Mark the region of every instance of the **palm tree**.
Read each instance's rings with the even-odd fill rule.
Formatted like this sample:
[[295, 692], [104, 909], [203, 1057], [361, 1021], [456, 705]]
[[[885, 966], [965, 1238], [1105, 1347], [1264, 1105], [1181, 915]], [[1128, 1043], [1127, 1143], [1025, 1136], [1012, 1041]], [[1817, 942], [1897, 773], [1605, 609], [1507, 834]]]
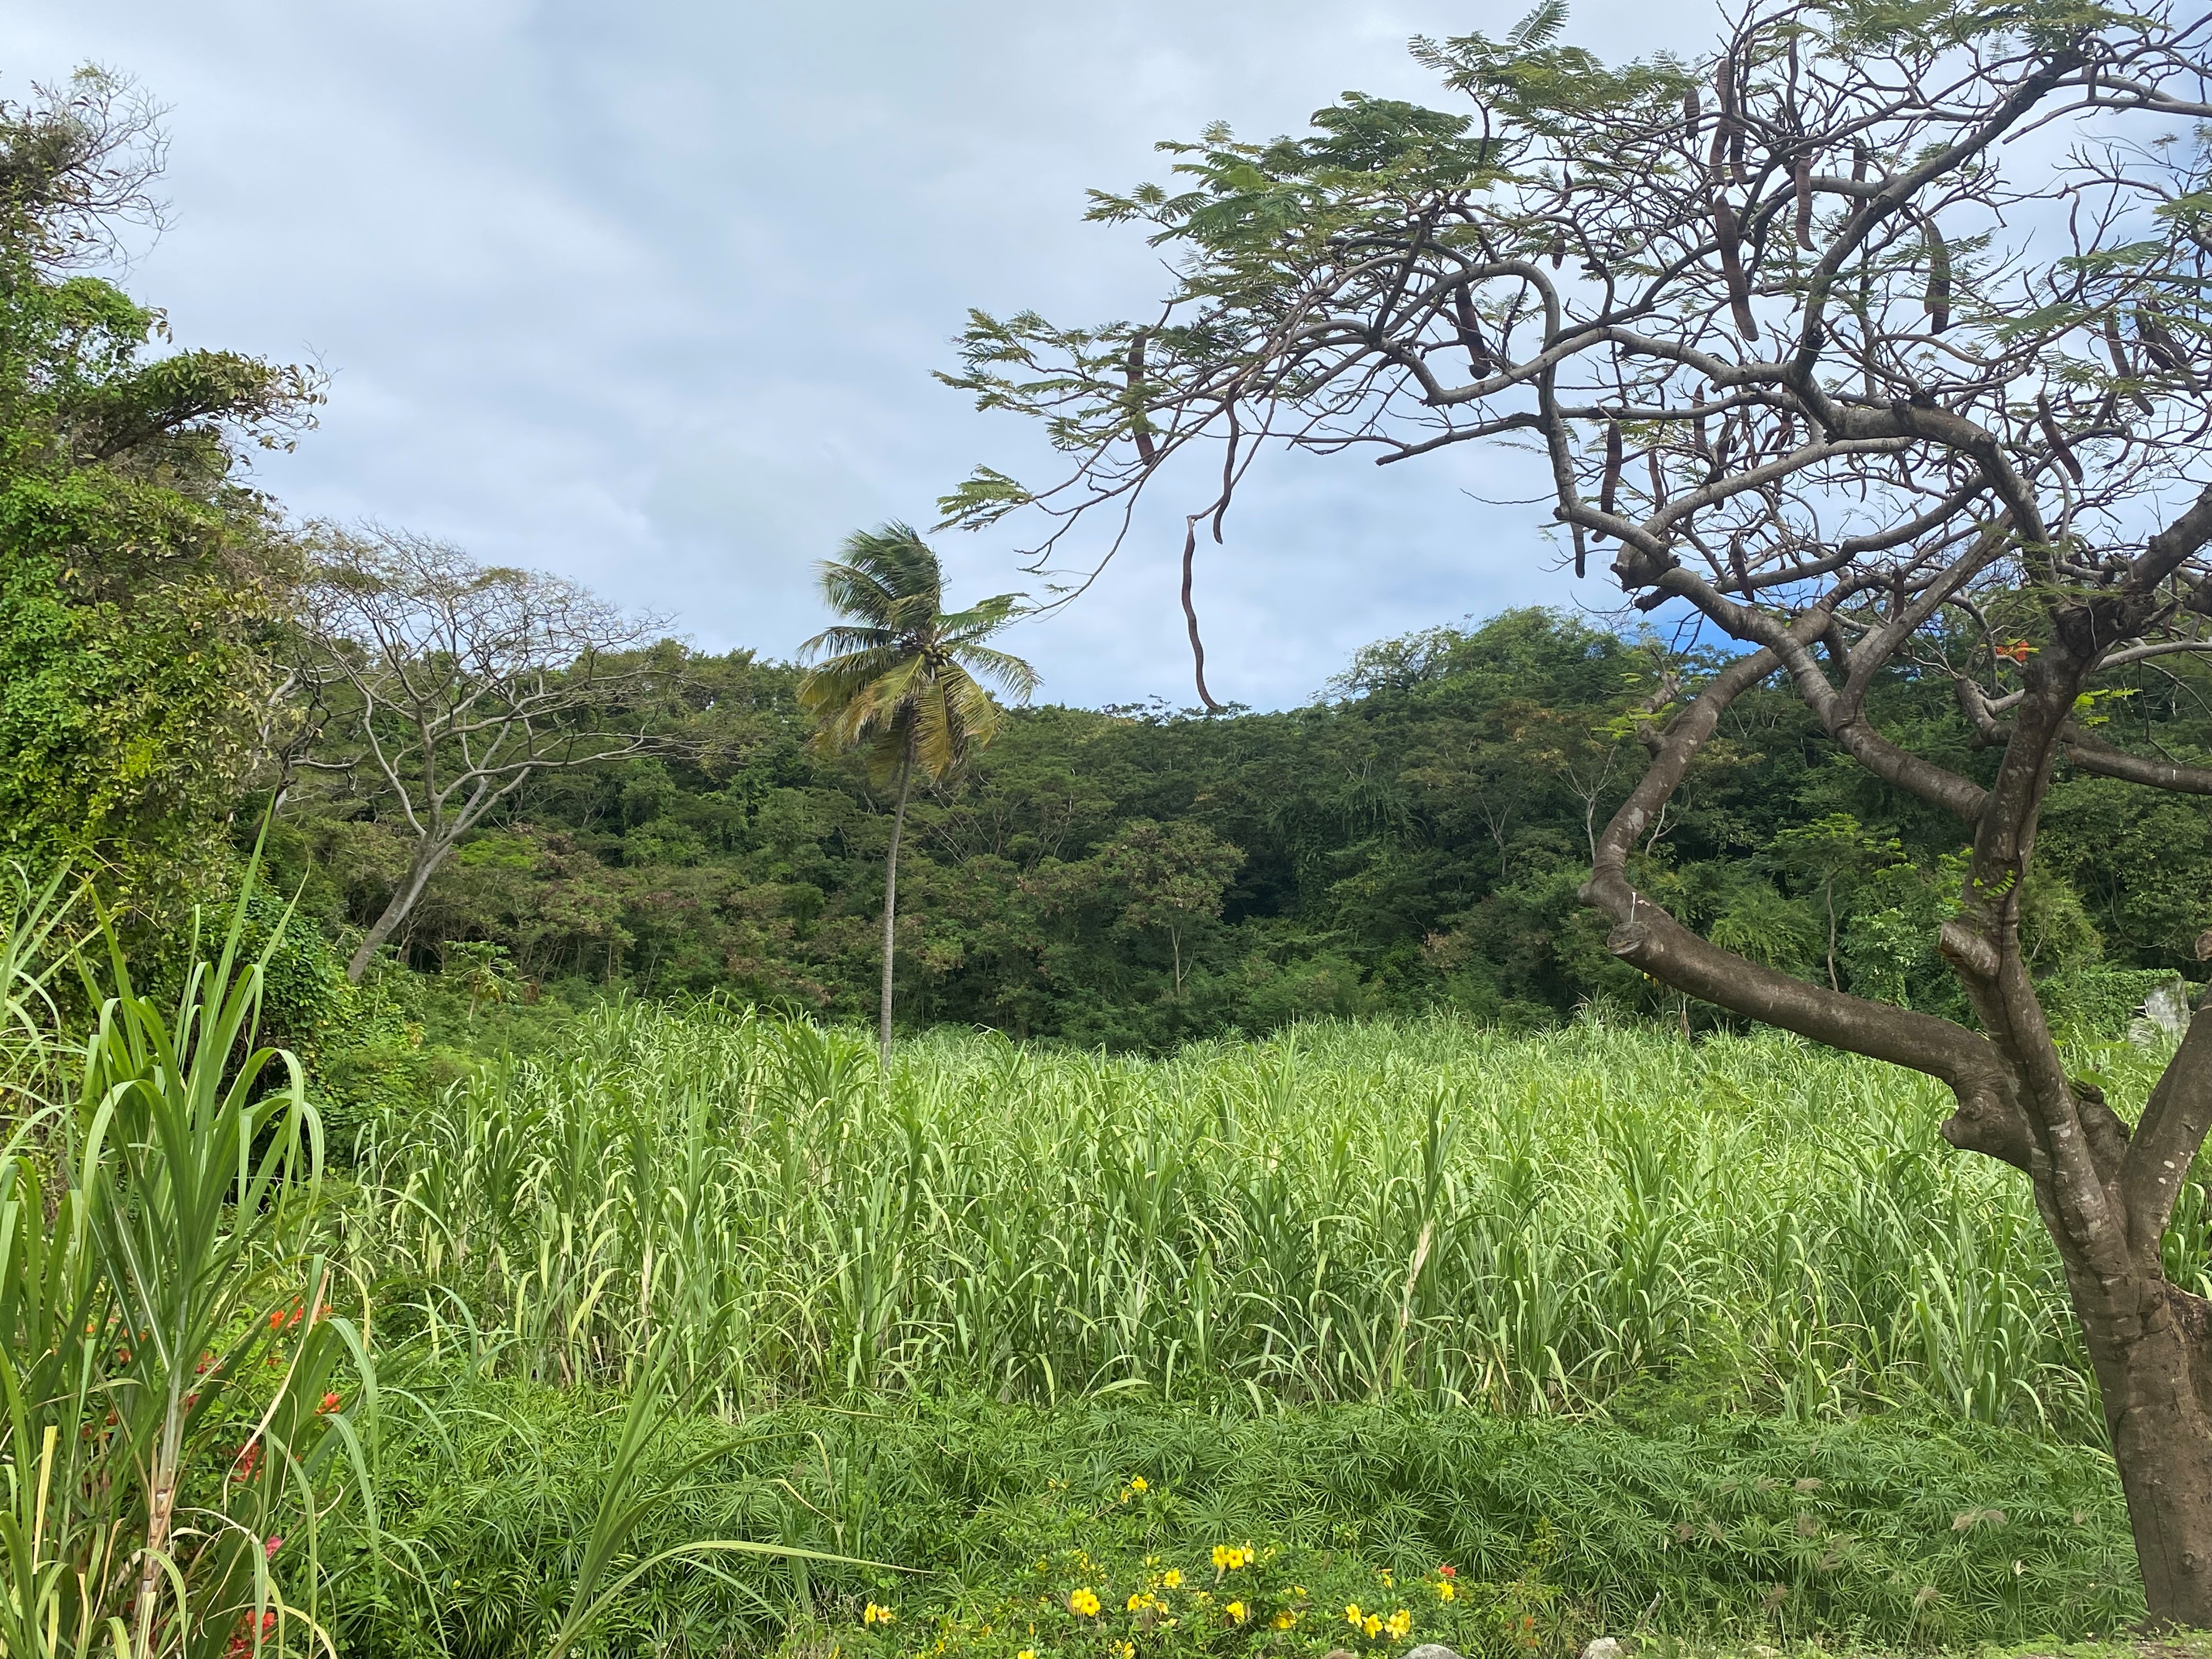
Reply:
[[1011, 696], [1026, 701], [1039, 681], [1029, 663], [982, 643], [1021, 615], [1020, 594], [1002, 594], [950, 615], [942, 611], [942, 574], [938, 557], [911, 527], [894, 521], [846, 538], [842, 560], [826, 561], [821, 568], [821, 590], [833, 611], [848, 620], [816, 635], [801, 647], [802, 659], [820, 658], [799, 681], [798, 699], [817, 721], [816, 744], [826, 751], [862, 747], [872, 775], [883, 781], [896, 776], [897, 793], [886, 866], [879, 1026], [880, 1053], [887, 1064], [890, 1050], [897, 864], [906, 810], [915, 776], [936, 782], [956, 772], [996, 735], [1003, 713], [981, 681], [992, 681]]

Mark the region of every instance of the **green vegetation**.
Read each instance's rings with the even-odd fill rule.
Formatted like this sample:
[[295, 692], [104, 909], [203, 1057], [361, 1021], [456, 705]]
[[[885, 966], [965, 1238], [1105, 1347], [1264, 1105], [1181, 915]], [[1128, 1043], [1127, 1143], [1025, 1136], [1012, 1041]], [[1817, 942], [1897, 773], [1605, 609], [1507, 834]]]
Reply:
[[[579, 1019], [555, 1052], [487, 1070], [431, 1107], [394, 1103], [360, 1126], [348, 1233], [365, 1269], [453, 1297], [507, 1367], [543, 1381], [633, 1375], [665, 1331], [677, 1392], [728, 1416], [772, 1403], [865, 1395], [976, 1390], [1009, 1400], [1127, 1396], [1214, 1406], [1417, 1400], [1513, 1415], [1590, 1410], [1618, 1396], [1811, 1420], [1904, 1407], [2093, 1439], [2099, 1430], [2054, 1262], [2017, 1178], [1942, 1146], [1936, 1086], [1771, 1033], [1685, 1046], [1667, 1034], [1591, 1024], [1520, 1039], [1442, 1018], [1409, 1024], [1304, 1027], [1267, 1043], [1194, 1047], [1163, 1061], [1040, 1053], [993, 1036], [937, 1032], [902, 1048], [888, 1089], [856, 1036], [706, 1006], [683, 1015], [632, 1006]], [[2118, 1043], [2094, 1056], [2117, 1098], [2147, 1087], [2157, 1057]], [[2212, 1271], [2193, 1210], [2172, 1235], [2171, 1270], [2186, 1285]], [[449, 1322], [434, 1297], [396, 1319]]]
[[0, 102], [0, 856], [46, 864], [70, 853], [107, 866], [114, 890], [144, 906], [174, 908], [181, 885], [221, 870], [224, 821], [248, 781], [262, 720], [276, 682], [263, 649], [284, 612], [300, 561], [268, 502], [243, 480], [247, 453], [289, 442], [320, 398], [313, 376], [225, 351], [149, 349], [167, 337], [163, 316], [76, 267], [96, 258], [116, 218], [153, 210], [145, 192], [154, 152], [149, 109], [112, 78], [87, 71], [58, 97], [30, 107]]
[[[897, 1649], [843, 1624], [874, 1600], [969, 1651], [1012, 1656], [1008, 1620], [1042, 1616], [1052, 1651], [1109, 1653], [1150, 1571], [1249, 1538], [1276, 1548], [1313, 1613], [1274, 1641], [1317, 1653], [1345, 1601], [1374, 1606], [1380, 1568], [1412, 1580], [1447, 1562], [1468, 1575], [1464, 1605], [1425, 1607], [1419, 1633], [1510, 1652], [1515, 1620], [1534, 1614], [1546, 1644], [1647, 1617], [1657, 1632], [1844, 1631], [1893, 1641], [2113, 1630], [2137, 1607], [2118, 1498], [2051, 1251], [2010, 1174], [1941, 1146], [1932, 1087], [1773, 1035], [1701, 1043], [1595, 1024], [1518, 1039], [1439, 1018], [1402, 1027], [1325, 1026], [1152, 1060], [1058, 1054], [942, 1031], [904, 1047], [886, 1088], [865, 1037], [704, 1006], [683, 1015], [623, 1008], [579, 1020], [559, 1050], [487, 1072], [430, 1111], [396, 1105], [362, 1124], [346, 1233], [363, 1271], [384, 1275], [383, 1338], [477, 1382], [397, 1440], [386, 1526], [458, 1570], [460, 1603], [399, 1587], [364, 1628], [459, 1621], [525, 1652], [555, 1604], [548, 1567], [588, 1523], [608, 1426], [587, 1433], [568, 1391], [635, 1377], [665, 1340], [672, 1394], [700, 1416], [672, 1429], [668, 1465], [728, 1445], [682, 1483], [648, 1540], [734, 1535], [939, 1570], [941, 1579], [664, 1571], [611, 1614], [629, 1631], [777, 1632], [798, 1595], [849, 1644]], [[1121, 1607], [1091, 1643], [1062, 1603], [1087, 1576]], [[2155, 1058], [2117, 1044], [2095, 1054], [2118, 1097], [2155, 1074]], [[2171, 1269], [2201, 1283], [2208, 1242], [2194, 1188]], [[1133, 1511], [1116, 1494], [1139, 1474], [1158, 1494]]]
[[[1059, 498], [986, 471], [947, 507], [963, 523], [1115, 501], [1222, 417], [1240, 446], [1398, 331], [1397, 369], [1464, 355], [1480, 389], [1426, 412], [1534, 394], [1538, 410], [1457, 435], [1547, 429], [1577, 568], [1602, 535], [1626, 591], [1700, 605], [1732, 647], [1525, 611], [1373, 645], [1309, 708], [1207, 711], [996, 708], [981, 681], [1026, 699], [1029, 666], [991, 647], [1013, 596], [945, 614], [935, 555], [900, 525], [848, 541], [811, 667], [690, 652], [571, 586], [400, 531], [295, 530], [246, 479], [250, 447], [288, 442], [320, 394], [311, 376], [222, 352], [168, 349], [160, 314], [77, 268], [147, 202], [151, 118], [107, 76], [0, 110], [0, 853], [9, 856], [0, 947], [0, 1659], [737, 1654], [805, 1659], [1400, 1659], [1420, 1640], [1510, 1659], [1614, 1632], [1668, 1656], [1711, 1639], [1922, 1645], [2110, 1637], [2143, 1616], [2212, 1609], [2203, 1324], [2212, 1314], [2211, 1025], [2171, 995], [2212, 959], [2212, 494], [2144, 544], [2090, 542], [2202, 457], [2179, 306], [2204, 247], [2202, 163], [2167, 157], [2157, 240], [2075, 258], [2066, 304], [2004, 317], [1985, 240], [1945, 241], [1935, 216], [2000, 200], [1995, 172], [1910, 207], [1911, 270], [1879, 222], [2028, 111], [1980, 52], [2066, 56], [2112, 33], [2130, 76], [2087, 88], [2170, 114], [2196, 65], [2186, 31], [2032, 1], [2027, 9], [1854, 8], [1750, 18], [1711, 67], [1722, 106], [1705, 161], [1701, 81], [1671, 58], [1615, 71], [1556, 43], [1562, 11], [1419, 50], [1504, 127], [1351, 96], [1303, 141], [1182, 149], [1198, 189], [1098, 201], [1196, 250], [1165, 330], [974, 319], [960, 386], [1042, 417], [1081, 470]], [[1786, 204], [1796, 250], [1857, 261], [1855, 328], [1811, 321], [1802, 353], [1868, 352], [1834, 386], [1737, 351], [1813, 291], [1777, 278]], [[1649, 351], [1585, 305], [1669, 237], [1686, 243], [1637, 325], [1676, 331]], [[1823, 491], [1932, 517], [1821, 556]], [[1570, 410], [1522, 354], [1540, 316], [1548, 351], [1623, 352]], [[2020, 410], [1983, 404], [2095, 323], [2102, 356]], [[1400, 440], [1365, 382], [1298, 441]], [[1566, 230], [1644, 214], [1561, 300]], [[1966, 382], [1898, 378], [1950, 324]], [[1332, 365], [1279, 319], [1309, 302], [1349, 354]], [[1908, 95], [1865, 84], [1873, 43], [1900, 55]], [[1911, 89], [1956, 56], [1966, 93]], [[2035, 516], [2057, 468], [2068, 530]]]
[[[1716, 1018], [1615, 960], [1575, 892], [1589, 871], [1589, 834], [1622, 800], [1642, 765], [1637, 713], [1665, 674], [1697, 672], [1698, 661], [1538, 611], [1382, 643], [1359, 654], [1328, 702], [1291, 712], [1211, 717], [1048, 708], [1009, 712], [999, 738], [952, 784], [915, 790], [901, 856], [900, 1013], [912, 1029], [945, 1022], [1133, 1048], [1318, 1017], [1402, 1017], [1439, 1007], [1522, 1028], [1554, 1024], [1593, 995], [1702, 1027]], [[670, 659], [673, 693], [657, 725], [672, 751], [532, 780], [433, 878], [404, 938], [410, 963], [474, 972], [467, 947], [492, 946], [516, 996], [715, 992], [849, 1018], [877, 1013], [883, 873], [896, 792], [812, 750], [792, 669], [745, 659]], [[1878, 997], [1963, 1015], [1963, 995], [1933, 948], [1936, 925], [1956, 901], [1963, 845], [1957, 825], [1850, 767], [1784, 688], [1745, 696], [1641, 855], [1646, 888], [1759, 960], [1819, 980]], [[2025, 927], [2036, 974], [2125, 1012], [2158, 972], [2202, 975], [2194, 943], [2212, 924], [2212, 825], [2202, 806], [2102, 779], [2062, 775], [2045, 812]], [[374, 794], [295, 799], [276, 832], [283, 879], [334, 935], [368, 925], [408, 866], [397, 804]], [[2181, 757], [2212, 753], [2212, 676], [2186, 659], [2142, 666], [2105, 728]], [[1873, 694], [1881, 722], [1978, 771], [1988, 768], [1945, 680], [1894, 673]]]

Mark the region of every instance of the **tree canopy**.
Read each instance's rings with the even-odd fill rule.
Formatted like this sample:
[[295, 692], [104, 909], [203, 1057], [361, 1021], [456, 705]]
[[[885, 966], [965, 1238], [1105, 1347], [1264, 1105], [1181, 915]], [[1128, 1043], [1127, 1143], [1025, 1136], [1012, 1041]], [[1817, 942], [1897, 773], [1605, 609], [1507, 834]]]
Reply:
[[76, 267], [98, 253], [121, 219], [154, 210], [146, 190], [159, 147], [150, 111], [119, 81], [90, 72], [27, 103], [0, 105], [0, 850], [39, 863], [74, 854], [109, 867], [121, 891], [155, 897], [218, 857], [222, 825], [252, 764], [272, 677], [264, 652], [297, 557], [266, 501], [243, 476], [252, 451], [290, 443], [321, 397], [313, 374], [226, 351], [169, 349], [163, 316]]

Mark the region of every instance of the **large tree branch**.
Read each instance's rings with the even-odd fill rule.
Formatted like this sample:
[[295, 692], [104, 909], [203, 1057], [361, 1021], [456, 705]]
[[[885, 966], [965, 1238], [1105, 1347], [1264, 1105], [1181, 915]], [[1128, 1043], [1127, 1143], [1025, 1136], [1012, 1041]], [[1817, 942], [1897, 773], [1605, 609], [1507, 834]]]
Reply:
[[2181, 793], [2212, 795], [2212, 768], [2198, 767], [2135, 755], [2112, 745], [2069, 720], [2065, 726], [2065, 753], [2069, 763], [2079, 771]]
[[2195, 1012], [2180, 1047], [2154, 1090], [2121, 1168], [2121, 1194], [2127, 1208], [2131, 1247], [2136, 1255], [2154, 1261], [2182, 1183], [2212, 1124], [2212, 990]]
[[1808, 984], [1718, 946], [1692, 932], [1635, 887], [1627, 875], [1627, 860], [1735, 698], [1780, 666], [1777, 652], [1761, 647], [1729, 665], [1667, 726], [1649, 768], [1598, 839], [1591, 878], [1580, 896], [1615, 922], [1607, 941], [1612, 951], [1658, 980], [1721, 1007], [1850, 1051], [1861, 1053], [1939, 1078], [1953, 1089], [1958, 1107], [1942, 1131], [1953, 1143], [2025, 1169], [2031, 1153], [2027, 1127], [2015, 1103], [2006, 1066], [1988, 1041], [1948, 1020]]

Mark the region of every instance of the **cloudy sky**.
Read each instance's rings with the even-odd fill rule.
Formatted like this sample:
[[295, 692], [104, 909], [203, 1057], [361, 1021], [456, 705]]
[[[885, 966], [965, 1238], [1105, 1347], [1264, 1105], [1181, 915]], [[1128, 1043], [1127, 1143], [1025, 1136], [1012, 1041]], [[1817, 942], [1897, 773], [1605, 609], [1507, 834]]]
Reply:
[[[172, 223], [127, 274], [137, 297], [167, 308], [179, 341], [319, 362], [331, 376], [330, 406], [297, 453], [264, 463], [262, 481], [301, 516], [377, 519], [458, 540], [484, 556], [569, 574], [702, 645], [786, 655], [823, 622], [810, 572], [847, 530], [894, 516], [927, 523], [934, 499], [982, 460], [1030, 481], [1049, 476], [1036, 439], [1016, 417], [981, 416], [933, 380], [969, 306], [1089, 322], [1146, 313], [1165, 279], [1139, 234], [1083, 223], [1083, 191], [1161, 175], [1152, 143], [1224, 118], [1249, 136], [1273, 137], [1346, 88], [1434, 100], [1443, 96], [1404, 53], [1407, 36], [1510, 26], [1523, 0], [1137, 0], [1084, 7], [994, 0], [630, 0], [599, 5], [507, 0], [16, 0], [0, 15], [0, 95], [91, 61], [135, 76], [170, 107]], [[1575, 601], [1529, 507], [1490, 504], [1533, 490], [1511, 459], [1455, 456], [1378, 472], [1365, 460], [1296, 457], [1258, 471], [1198, 580], [1215, 694], [1264, 707], [1304, 701], [1365, 641], [1517, 603]], [[1194, 701], [1175, 588], [1181, 524], [1169, 501], [1084, 600], [1012, 635], [1059, 702]], [[1610, 54], [1706, 42], [1714, 15], [1702, 0], [1583, 0], [1571, 33]], [[958, 598], [1026, 586], [1012, 532], [940, 538]]]

